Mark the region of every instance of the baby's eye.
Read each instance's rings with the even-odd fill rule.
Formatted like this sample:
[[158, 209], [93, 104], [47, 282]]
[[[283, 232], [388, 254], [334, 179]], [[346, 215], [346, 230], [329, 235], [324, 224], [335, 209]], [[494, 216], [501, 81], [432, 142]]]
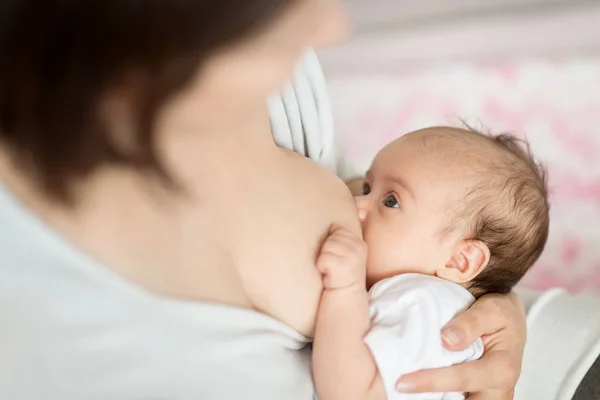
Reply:
[[389, 195], [387, 196], [383, 203], [385, 207], [390, 208], [399, 208], [399, 204], [397, 200], [394, 196], [395, 195]]
[[363, 188], [362, 194], [366, 196], [367, 195], [371, 193], [371, 188], [369, 184], [368, 183], [364, 183]]

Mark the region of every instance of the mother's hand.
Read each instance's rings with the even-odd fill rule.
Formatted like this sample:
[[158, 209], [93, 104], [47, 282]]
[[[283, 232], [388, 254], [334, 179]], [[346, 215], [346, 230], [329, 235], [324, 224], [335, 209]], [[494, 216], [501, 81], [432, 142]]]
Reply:
[[508, 295], [491, 294], [483, 296], [469, 309], [450, 322], [442, 331], [444, 346], [450, 350], [460, 350], [467, 347], [481, 336], [484, 344], [484, 355], [480, 360], [444, 368], [421, 371], [403, 376], [398, 382], [398, 391], [409, 392], [469, 392], [469, 400], [513, 400], [514, 390], [520, 374], [524, 348], [526, 339], [526, 323], [524, 307], [517, 295], [514, 292]]

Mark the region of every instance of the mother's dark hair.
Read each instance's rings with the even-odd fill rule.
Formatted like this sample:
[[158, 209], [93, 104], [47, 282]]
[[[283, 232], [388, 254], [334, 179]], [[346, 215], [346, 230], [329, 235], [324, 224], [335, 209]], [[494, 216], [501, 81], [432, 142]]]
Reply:
[[[193, 78], [204, 60], [217, 50], [263, 28], [296, 0], [0, 0], [0, 140], [21, 167], [35, 179], [50, 197], [60, 201], [71, 201], [71, 183], [85, 177], [99, 166], [110, 163], [126, 165], [154, 173], [168, 180], [168, 175], [160, 163], [153, 145], [153, 128], [158, 110]], [[136, 102], [133, 111], [133, 146], [117, 146], [105, 120], [100, 116], [99, 108], [108, 93], [131, 76], [141, 79], [135, 87], [142, 91], [135, 95]]]

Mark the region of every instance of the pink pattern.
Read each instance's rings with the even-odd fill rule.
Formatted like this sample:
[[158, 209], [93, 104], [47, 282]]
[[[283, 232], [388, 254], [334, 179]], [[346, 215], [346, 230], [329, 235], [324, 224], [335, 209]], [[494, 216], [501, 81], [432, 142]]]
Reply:
[[578, 238], [574, 237], [568, 237], [561, 243], [561, 261], [566, 264], [570, 264], [576, 262], [581, 253], [581, 244]]
[[562, 180], [552, 179], [552, 186], [555, 190], [554, 201], [580, 201], [594, 203], [600, 206], [600, 179], [586, 181], [577, 176], [571, 176]]

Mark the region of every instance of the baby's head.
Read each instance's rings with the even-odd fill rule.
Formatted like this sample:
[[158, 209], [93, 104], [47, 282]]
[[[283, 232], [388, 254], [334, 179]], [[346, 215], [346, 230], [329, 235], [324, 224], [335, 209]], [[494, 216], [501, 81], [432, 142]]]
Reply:
[[528, 147], [523, 141], [508, 135], [488, 136], [469, 129], [434, 127], [410, 133], [391, 143], [378, 153], [368, 173], [363, 195], [356, 198], [364, 239], [368, 246], [367, 278], [369, 286], [380, 280], [401, 273], [414, 272], [432, 275], [464, 285], [476, 296], [491, 292], [506, 293], [513, 287], [540, 256], [547, 240], [549, 225], [549, 212], [545, 171], [533, 159]]

